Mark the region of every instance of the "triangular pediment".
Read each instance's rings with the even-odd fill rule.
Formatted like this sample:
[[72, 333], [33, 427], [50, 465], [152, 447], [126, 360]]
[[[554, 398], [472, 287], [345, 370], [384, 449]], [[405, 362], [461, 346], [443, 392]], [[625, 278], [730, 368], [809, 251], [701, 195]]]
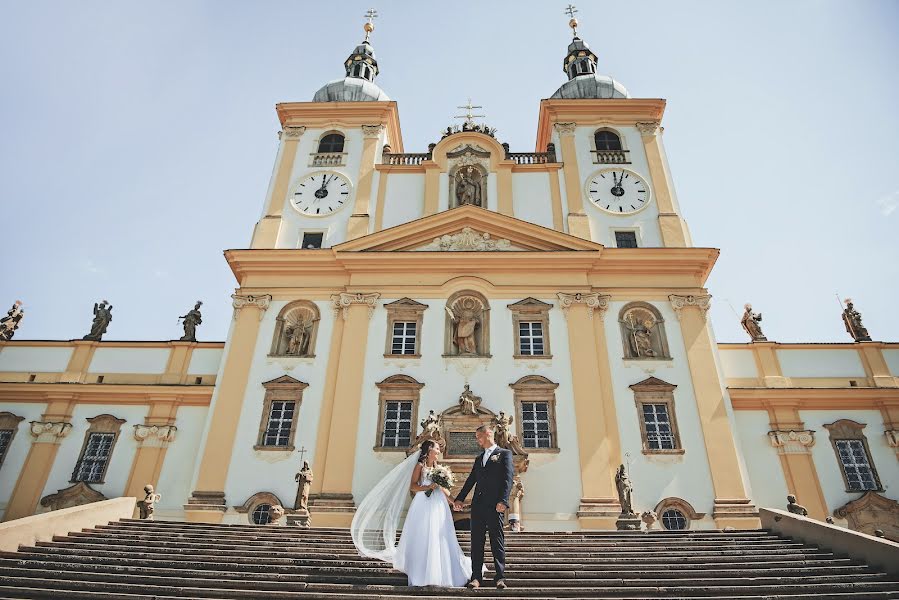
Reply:
[[604, 247], [600, 244], [479, 207], [467, 205], [428, 216], [337, 245], [333, 248], [339, 252], [382, 252], [405, 251], [464, 252], [469, 251], [511, 252], [534, 251], [598, 251]]
[[677, 386], [652, 376], [650, 377], [630, 386], [629, 386], [632, 390], [639, 391], [660, 390], [669, 391], [675, 389]]

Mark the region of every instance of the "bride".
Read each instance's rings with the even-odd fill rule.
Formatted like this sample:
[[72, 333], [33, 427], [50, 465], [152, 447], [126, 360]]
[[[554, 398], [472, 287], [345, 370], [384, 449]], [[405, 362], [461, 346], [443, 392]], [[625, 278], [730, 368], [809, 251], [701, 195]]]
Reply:
[[[418, 454], [413, 454], [390, 471], [363, 500], [355, 513], [351, 527], [352, 537], [355, 545], [362, 555], [392, 563], [394, 568], [407, 574], [409, 586], [430, 586], [462, 587], [471, 579], [471, 559], [465, 556], [456, 536], [451, 511], [452, 502], [449, 491], [430, 481], [429, 474], [437, 462], [440, 447], [432, 440], [425, 440]], [[396, 531], [402, 508], [410, 490], [415, 495], [408, 510], [399, 543], [396, 545]], [[425, 493], [431, 489], [430, 496]]]

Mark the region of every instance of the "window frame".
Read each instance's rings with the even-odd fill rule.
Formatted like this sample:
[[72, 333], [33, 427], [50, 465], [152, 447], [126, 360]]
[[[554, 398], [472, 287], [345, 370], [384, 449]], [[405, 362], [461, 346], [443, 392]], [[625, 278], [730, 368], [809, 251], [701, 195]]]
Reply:
[[[87, 484], [103, 484], [121, 431], [121, 427], [127, 420], [120, 419], [110, 414], [102, 414], [88, 419], [89, 426], [85, 432], [84, 439], [69, 482], [74, 483], [83, 482]], [[113, 436], [102, 470], [97, 481], [89, 481], [78, 477], [92, 434], [112, 434]]]
[[[653, 377], [649, 378], [628, 387], [634, 392], [634, 398], [641, 435], [642, 453], [646, 455], [662, 455], [666, 454], [681, 455], [685, 453], [685, 449], [682, 444], [677, 422], [674, 392], [677, 386]], [[650, 448], [649, 440], [643, 408], [644, 404], [666, 405], [670, 428], [675, 447], [672, 449]]]
[[[839, 470], [843, 479], [846, 493], [864, 493], [868, 491], [881, 492], [885, 491], [877, 471], [867, 439], [863, 431], [867, 425], [848, 419], [841, 419], [829, 424], [822, 425], [828, 430], [831, 443]], [[841, 458], [838, 445], [839, 441], [858, 441], [862, 444], [876, 488], [870, 489], [851, 489], [845, 466]]]
[[[399, 358], [414, 359], [421, 358], [421, 345], [423, 321], [423, 315], [428, 306], [406, 297], [383, 305], [387, 312], [387, 326], [384, 355], [385, 358]], [[393, 354], [393, 330], [395, 322], [416, 322], [415, 345], [414, 352], [410, 354]]]
[[[689, 502], [681, 498], [675, 497], [668, 497], [660, 501], [654, 509], [659, 523], [663, 530], [668, 531], [686, 531], [691, 529], [693, 523], [702, 519], [706, 516], [706, 513], [698, 513]], [[681, 530], [670, 530], [665, 527], [662, 517], [666, 511], [673, 509], [678, 511], [686, 518], [686, 527]]]
[[[638, 233], [635, 229], [614, 229], [613, 234], [616, 244], [616, 248], [622, 248], [629, 249], [640, 248], [640, 242], [639, 238]], [[633, 235], [634, 241], [633, 240], [634, 246], [621, 246], [618, 237], [619, 234], [629, 234]]]
[[[619, 130], [612, 127], [605, 126], [596, 128], [590, 136], [591, 152], [593, 156], [593, 164], [610, 164], [614, 165], [621, 164], [631, 164], [628, 145], [625, 136]], [[597, 146], [596, 141], [597, 135], [603, 132], [607, 132], [617, 136], [621, 148], [617, 150], [600, 150]], [[618, 153], [623, 160], [601, 160], [601, 154]]]
[[16, 435], [19, 423], [25, 419], [8, 411], [0, 412], [0, 431], [10, 431], [10, 436], [6, 448], [0, 451], [0, 468], [2, 468]]
[[[300, 233], [299, 245], [299, 249], [305, 250], [322, 249], [324, 243], [326, 232], [323, 230], [302, 230]], [[321, 235], [320, 245], [316, 248], [306, 248], [303, 243], [306, 235], [308, 234], [315, 235]]]
[[[424, 384], [407, 375], [398, 374], [387, 377], [382, 381], [375, 384], [379, 391], [378, 398], [379, 405], [375, 444], [372, 450], [390, 452], [406, 452], [417, 437], [416, 429], [418, 421], [418, 413], [420, 402], [420, 391]], [[409, 446], [383, 446], [385, 428], [386, 408], [388, 402], [411, 402], [410, 433]]]
[[[560, 452], [557, 422], [557, 410], [555, 392], [559, 384], [551, 381], [545, 377], [538, 375], [527, 375], [508, 385], [513, 389], [513, 401], [515, 408], [516, 431], [523, 447], [530, 453], [556, 453]], [[551, 443], [550, 447], [536, 447], [524, 446], [525, 442], [523, 427], [523, 409], [521, 405], [525, 402], [547, 402], [547, 416], [549, 423], [550, 439]]]
[[[549, 314], [554, 305], [529, 297], [507, 306], [512, 314], [512, 319], [514, 359], [552, 359], [549, 330], [550, 318]], [[543, 334], [543, 354], [521, 354], [520, 322], [540, 322]]]
[[[316, 142], [316, 150], [314, 154], [345, 154], [347, 139], [346, 134], [340, 131], [330, 130], [329, 131], [323, 132]], [[339, 150], [323, 150], [322, 145], [327, 137], [331, 136], [340, 136], [343, 140]]]
[[[253, 449], [259, 451], [291, 452], [295, 450], [295, 439], [302, 403], [303, 392], [309, 385], [289, 376], [285, 375], [273, 380], [263, 383], [264, 392], [259, 430], [256, 439]], [[294, 402], [293, 416], [286, 446], [265, 444], [265, 440], [274, 402]]]

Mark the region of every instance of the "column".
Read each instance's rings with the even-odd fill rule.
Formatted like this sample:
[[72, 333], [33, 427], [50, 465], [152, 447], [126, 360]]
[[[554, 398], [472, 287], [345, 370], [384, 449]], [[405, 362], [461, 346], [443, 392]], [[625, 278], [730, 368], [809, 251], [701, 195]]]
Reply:
[[556, 123], [554, 126], [560, 138], [560, 146], [564, 175], [568, 208], [567, 224], [569, 234], [587, 240], [591, 239], [588, 219], [584, 211], [583, 202], [582, 182], [579, 171], [574, 135], [577, 123]]
[[234, 294], [233, 301], [235, 324], [228, 344], [225, 365], [212, 402], [203, 450], [194, 491], [184, 507], [188, 521], [218, 523], [227, 509], [224, 492], [231, 454], [238, 425], [262, 318], [271, 301], [271, 295], [254, 296]]
[[785, 388], [793, 386], [789, 379], [784, 377], [776, 351], [777, 342], [766, 341], [764, 342], [751, 342], [751, 348], [754, 352], [762, 383], [765, 387], [778, 388]]
[[60, 383], [84, 383], [94, 353], [100, 342], [84, 340], [72, 340], [74, 349], [66, 368], [59, 380]]
[[47, 411], [41, 421], [31, 421], [29, 432], [33, 438], [31, 447], [23, 465], [3, 518], [7, 521], [33, 515], [47, 482], [61, 442], [72, 429], [71, 415], [63, 418], [50, 416]]
[[339, 373], [333, 388], [333, 397], [326, 401], [332, 405], [326, 452], [322, 460], [316, 459], [318, 463], [323, 465], [316, 478], [321, 480], [321, 487], [316, 498], [309, 504], [315, 526], [336, 527], [346, 527], [350, 524], [355, 507], [352, 494], [352, 486], [355, 469], [355, 455], [363, 381], [365, 355], [370, 320], [380, 293], [340, 293], [332, 297], [335, 308], [343, 321], [339, 354]]
[[671, 295], [669, 298], [679, 320], [695, 395], [715, 495], [713, 515], [717, 527], [756, 528], [760, 526], [757, 510], [747, 495], [736, 447], [736, 441], [727, 410], [726, 400], [715, 360], [716, 346], [712, 339], [706, 320], [711, 295]]
[[138, 445], [123, 495], [143, 499], [143, 487], [148, 484], [158, 487], [159, 478], [169, 444], [174, 441], [177, 431], [175, 424], [175, 414], [177, 410], [177, 403], [169, 398], [152, 399], [150, 410], [143, 424], [134, 425], [133, 435]]
[[664, 247], [688, 247], [688, 236], [686, 225], [681, 217], [676, 211], [668, 170], [660, 137], [661, 129], [658, 121], [636, 123], [637, 128], [641, 134], [655, 197], [659, 212], [658, 220], [661, 232]]
[[769, 441], [778, 453], [788, 491], [797, 497], [797, 502], [805, 506], [811, 517], [823, 521], [829, 513], [810, 449], [815, 445], [815, 432], [805, 428], [798, 411], [799, 401], [766, 401], [772, 431], [768, 432]]
[[608, 306], [609, 296], [596, 293], [561, 293], [557, 294], [567, 322], [573, 394], [581, 475], [582, 495], [577, 518], [583, 529], [615, 529], [615, 522], [621, 511], [613, 481], [615, 469], [620, 461], [620, 445], [609, 371], [607, 352], [598, 351], [601, 343], [605, 348], [603, 318]]
[[160, 378], [160, 384], [187, 384], [187, 374], [193, 350], [196, 346], [196, 342], [174, 340], [169, 342], [170, 348], [170, 352], [169, 357], [165, 371]]
[[499, 164], [496, 171], [497, 183], [497, 212], [504, 215], [513, 216], [514, 211], [513, 207], [512, 172], [512, 163], [508, 161], [508, 165], [505, 161]]
[[276, 248], [283, 207], [287, 194], [298, 148], [300, 138], [307, 128], [303, 126], [285, 126], [279, 134], [282, 141], [282, 149], [280, 159], [276, 169], [275, 180], [265, 211], [263, 218], [257, 223], [251, 244], [251, 248]]
[[882, 347], [879, 342], [858, 342], [858, 353], [866, 372], [873, 382], [875, 387], [888, 388], [894, 388], [899, 387], [899, 380], [891, 373], [882, 353]]
[[369, 233], [369, 208], [375, 164], [375, 159], [378, 145], [381, 139], [381, 135], [384, 130], [383, 125], [363, 125], [363, 146], [359, 174], [356, 187], [354, 209], [348, 223], [347, 240], [357, 239]]

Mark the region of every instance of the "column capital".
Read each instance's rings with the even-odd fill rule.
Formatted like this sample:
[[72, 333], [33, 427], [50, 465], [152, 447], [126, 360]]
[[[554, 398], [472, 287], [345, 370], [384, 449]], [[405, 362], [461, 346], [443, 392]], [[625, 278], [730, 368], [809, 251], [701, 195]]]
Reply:
[[269, 308], [272, 296], [268, 294], [260, 295], [250, 295], [232, 294], [234, 313], [233, 318], [236, 320], [241, 309], [247, 307], [253, 307], [259, 309], [259, 319], [261, 320], [266, 310]]
[[706, 320], [707, 313], [710, 307], [711, 295], [675, 295], [673, 294], [668, 297], [679, 321], [682, 316], [682, 309], [689, 307], [694, 307], [699, 308], [703, 321]]
[[557, 133], [561, 136], [573, 135], [575, 131], [577, 124], [572, 122], [567, 122], [565, 123], [555, 123], [554, 127]]
[[776, 448], [779, 454], [808, 454], [810, 448], [814, 446], [815, 442], [814, 430], [773, 430], [768, 432], [769, 441], [772, 447]]
[[639, 122], [635, 123], [635, 126], [643, 137], [654, 137], [663, 130], [660, 126], [660, 121], [650, 121], [648, 122]]
[[899, 454], [899, 429], [894, 428], [885, 430], [884, 433], [888, 446], [896, 450]]
[[154, 447], [166, 447], [170, 442], [174, 441], [177, 430], [177, 427], [173, 425], [158, 425], [138, 424], [134, 426], [134, 438], [138, 441], [139, 446]]
[[33, 443], [56, 443], [60, 440], [66, 437], [72, 428], [72, 423], [64, 421], [30, 421], [30, 434], [35, 438]]
[[584, 303], [587, 307], [590, 318], [593, 318], [594, 311], [599, 311], [600, 317], [602, 317], [608, 308], [611, 296], [597, 292], [577, 293], [573, 293], [557, 292], [563, 314], [567, 317], [567, 310], [574, 304]]
[[279, 139], [293, 140], [297, 140], [304, 134], [306, 130], [306, 126], [285, 126], [279, 133]]
[[372, 317], [376, 303], [380, 296], [380, 293], [349, 293], [343, 292], [331, 296], [333, 303], [333, 308], [336, 312], [340, 311], [344, 320], [346, 320], [350, 306], [354, 304], [362, 304], [368, 306], [368, 317]]
[[363, 125], [361, 126], [364, 138], [378, 138], [385, 129], [383, 125], [379, 124], [377, 125]]

